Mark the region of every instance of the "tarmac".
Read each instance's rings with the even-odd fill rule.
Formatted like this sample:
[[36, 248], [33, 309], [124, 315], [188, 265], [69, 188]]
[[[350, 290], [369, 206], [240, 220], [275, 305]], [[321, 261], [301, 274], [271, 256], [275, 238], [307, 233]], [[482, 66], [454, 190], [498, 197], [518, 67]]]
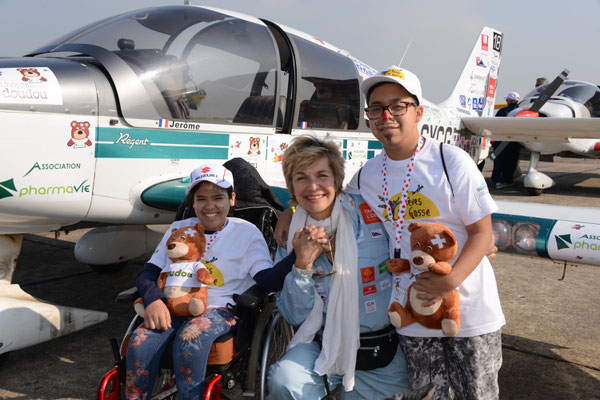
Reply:
[[[494, 267], [507, 324], [503, 329], [503, 364], [499, 377], [500, 399], [600, 399], [600, 313], [596, 308], [600, 283], [600, 266], [564, 264], [545, 259], [499, 253], [492, 261]], [[110, 274], [101, 274], [76, 261], [73, 255], [74, 244], [82, 232], [77, 231], [55, 238], [54, 233], [26, 235], [13, 282], [19, 283], [24, 290], [36, 297], [59, 304], [108, 312], [108, 320], [93, 327], [28, 348], [12, 352], [0, 368], [0, 399], [94, 399], [98, 380], [114, 363], [109, 338], [121, 338], [134, 313], [132, 306], [116, 304], [115, 298], [118, 293], [133, 286], [137, 275], [147, 257], [131, 262], [121, 271]], [[518, 179], [515, 186], [492, 191], [493, 198], [543, 203], [600, 207], [600, 160], [555, 158], [555, 163], [540, 162], [539, 169], [557, 181], [557, 185], [537, 197], [529, 197]], [[492, 166], [486, 165], [484, 175], [490, 177]], [[526, 171], [527, 161], [521, 161], [521, 169]]]

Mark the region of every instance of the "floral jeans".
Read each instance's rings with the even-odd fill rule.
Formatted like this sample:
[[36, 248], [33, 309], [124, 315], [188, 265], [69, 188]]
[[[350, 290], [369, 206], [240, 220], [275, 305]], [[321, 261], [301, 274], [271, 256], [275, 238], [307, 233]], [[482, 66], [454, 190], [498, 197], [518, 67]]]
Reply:
[[230, 311], [224, 308], [209, 308], [203, 315], [190, 319], [172, 318], [172, 327], [165, 331], [147, 329], [143, 323], [132, 334], [127, 350], [126, 365], [126, 400], [149, 399], [158, 373], [160, 359], [173, 337], [173, 364], [179, 400], [201, 399], [206, 371], [206, 365], [211, 346], [216, 338], [231, 331], [235, 325], [236, 321]]

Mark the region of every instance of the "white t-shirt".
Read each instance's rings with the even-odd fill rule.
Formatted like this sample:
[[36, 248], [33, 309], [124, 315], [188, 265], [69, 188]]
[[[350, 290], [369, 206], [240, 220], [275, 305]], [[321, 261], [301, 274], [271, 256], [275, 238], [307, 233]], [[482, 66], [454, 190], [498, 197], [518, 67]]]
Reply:
[[190, 288], [207, 286], [197, 279], [197, 271], [200, 269], [207, 269], [205, 265], [202, 262], [198, 261], [193, 262], [179, 261], [166, 266], [162, 270], [163, 273], [167, 273], [165, 284], [165, 287], [173, 286], [180, 287], [186, 287]]
[[[478, 221], [494, 212], [498, 209], [489, 192], [485, 180], [475, 164], [466, 152], [454, 146], [444, 145], [444, 159], [454, 194], [454, 198], [443, 168], [440, 152], [440, 142], [431, 138], [427, 138], [423, 147], [416, 156], [408, 191], [404, 227], [400, 245], [402, 258], [407, 258], [411, 251], [410, 244], [410, 233], [407, 228], [411, 222], [434, 222], [446, 225], [454, 234], [458, 243], [457, 256], [451, 261], [452, 265], [460, 253], [468, 237], [465, 227]], [[498, 293], [494, 273], [488, 258], [484, 257], [482, 261], [458, 288], [460, 295], [461, 326], [458, 337], [472, 337], [496, 331], [505, 324]], [[351, 193], [360, 193], [382, 221], [390, 238], [390, 257], [393, 258], [396, 239], [395, 227], [388, 218], [388, 214], [383, 198], [383, 153], [365, 163], [360, 174], [360, 192], [358, 188], [358, 173], [353, 177], [346, 190]], [[388, 177], [388, 192], [391, 196], [390, 201], [394, 206], [394, 218], [397, 219], [400, 198], [409, 160], [392, 160], [388, 158], [387, 165]], [[428, 329], [417, 323], [396, 330], [402, 335], [418, 337], [440, 337], [444, 336], [441, 330]], [[410, 279], [411, 274], [402, 274], [395, 276], [394, 297], [404, 306], [406, 302], [406, 293], [410, 284], [414, 282], [414, 278]], [[420, 271], [411, 266], [411, 273], [417, 275]]]
[[[208, 307], [225, 307], [227, 303], [234, 304], [232, 297], [234, 293], [241, 294], [255, 283], [252, 277], [262, 270], [273, 267], [268, 248], [260, 231], [252, 224], [242, 219], [236, 218], [228, 218], [226, 226], [218, 232], [208, 250], [201, 260], [211, 274], [214, 280], [213, 284], [207, 285], [208, 291]], [[173, 263], [165, 254], [165, 245], [173, 228], [177, 229], [187, 226], [194, 226], [201, 221], [195, 217], [184, 220], [173, 222], [157, 247], [149, 262], [160, 267], [165, 271]], [[211, 235], [205, 234], [208, 243]]]

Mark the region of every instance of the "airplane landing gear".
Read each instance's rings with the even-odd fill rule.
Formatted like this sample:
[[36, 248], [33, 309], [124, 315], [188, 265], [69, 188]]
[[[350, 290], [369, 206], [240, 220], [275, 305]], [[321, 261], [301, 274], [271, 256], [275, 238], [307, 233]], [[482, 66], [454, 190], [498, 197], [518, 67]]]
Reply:
[[527, 188], [529, 195], [533, 196], [537, 196], [541, 195], [542, 191], [553, 186], [555, 183], [551, 178], [544, 174], [536, 170], [538, 162], [540, 157], [540, 153], [532, 150], [530, 161], [529, 168], [526, 175], [524, 179], [524, 187]]

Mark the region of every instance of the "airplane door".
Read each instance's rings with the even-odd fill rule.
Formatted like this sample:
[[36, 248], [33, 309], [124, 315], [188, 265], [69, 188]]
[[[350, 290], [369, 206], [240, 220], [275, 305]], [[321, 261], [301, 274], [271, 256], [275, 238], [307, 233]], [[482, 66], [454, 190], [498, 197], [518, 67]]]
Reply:
[[[11, 92], [0, 100], [0, 118], [3, 127], [0, 136], [0, 159], [2, 163], [0, 174], [0, 222], [0, 233], [10, 233], [13, 225], [19, 232], [34, 232], [50, 230], [79, 222], [86, 214], [90, 205], [94, 172], [94, 157], [97, 121], [97, 108], [96, 87], [92, 79], [75, 79], [89, 76], [81, 64], [71, 63], [55, 66], [36, 66], [43, 79], [36, 82], [24, 81], [19, 70], [25, 68], [1, 68], [0, 79], [4, 87], [10, 87]], [[26, 68], [32, 65], [21, 65]]]

